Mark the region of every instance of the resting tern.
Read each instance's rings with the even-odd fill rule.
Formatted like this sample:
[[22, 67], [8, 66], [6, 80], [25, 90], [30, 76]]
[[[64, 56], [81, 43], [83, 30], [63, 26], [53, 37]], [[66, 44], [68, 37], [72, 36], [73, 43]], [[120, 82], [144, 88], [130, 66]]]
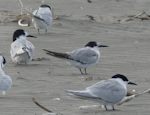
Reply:
[[117, 75], [112, 76], [112, 78], [107, 80], [103, 80], [97, 83], [96, 84], [86, 88], [87, 89], [82, 91], [68, 90], [64, 90], [67, 92], [73, 95], [74, 95], [75, 98], [86, 99], [88, 99], [93, 101], [100, 102], [103, 106], [104, 104], [106, 111], [107, 109], [108, 111], [107, 106], [112, 106], [112, 109], [115, 110], [114, 108], [114, 104], [116, 104], [122, 100], [126, 95], [127, 94], [127, 90], [126, 85], [128, 84], [137, 85], [137, 84], [130, 82], [129, 81], [125, 76], [120, 74], [115, 74]]
[[38, 29], [38, 33], [39, 33], [39, 29], [45, 29], [45, 33], [46, 33], [48, 28], [51, 26], [52, 22], [53, 17], [52, 19], [51, 7], [45, 4], [42, 5], [38, 8], [40, 9], [35, 10], [32, 14], [32, 21], [34, 25], [35, 28]]
[[6, 91], [9, 90], [12, 84], [12, 80], [10, 76], [6, 75], [5, 74], [2, 68], [4, 67], [6, 63], [6, 59], [0, 54], [0, 90], [2, 90], [2, 94], [5, 95]]
[[27, 35], [29, 34], [25, 31], [21, 29], [19, 29], [15, 31], [13, 35], [13, 43], [11, 44], [10, 55], [11, 53], [11, 58], [13, 61], [14, 62], [18, 64], [19, 63], [23, 63], [27, 64], [26, 63], [31, 61], [32, 59], [34, 49], [34, 45], [25, 38], [27, 37], [31, 37], [36, 38], [35, 36]]
[[59, 58], [66, 59], [70, 64], [74, 66], [80, 70], [81, 74], [83, 74], [82, 70], [80, 69], [84, 68], [85, 70], [85, 74], [87, 74], [86, 72], [86, 68], [90, 66], [95, 65], [98, 61], [100, 57], [100, 55], [99, 48], [102, 47], [109, 47], [104, 45], [99, 45], [99, 43], [94, 41], [90, 41], [92, 42], [87, 43], [84, 48], [80, 48], [70, 52], [63, 53], [59, 53], [51, 51], [44, 49], [42, 50], [46, 51], [46, 54]]

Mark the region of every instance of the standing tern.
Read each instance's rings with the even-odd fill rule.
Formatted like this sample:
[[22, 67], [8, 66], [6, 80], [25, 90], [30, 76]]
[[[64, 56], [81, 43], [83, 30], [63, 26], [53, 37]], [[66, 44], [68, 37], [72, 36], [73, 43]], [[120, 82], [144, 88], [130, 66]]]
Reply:
[[80, 69], [84, 68], [85, 70], [85, 74], [87, 74], [86, 72], [86, 68], [90, 66], [95, 65], [98, 61], [100, 57], [100, 55], [99, 48], [102, 47], [109, 47], [104, 45], [98, 45], [100, 44], [94, 41], [90, 41], [92, 42], [87, 43], [84, 48], [80, 48], [73, 51], [72, 52], [60, 53], [55, 52], [44, 49], [42, 50], [46, 51], [46, 54], [59, 58], [65, 59], [71, 64], [80, 70], [81, 74], [83, 74], [82, 70]]
[[38, 10], [35, 10], [32, 14], [32, 21], [34, 25], [35, 28], [38, 29], [38, 33], [39, 33], [39, 29], [45, 29], [45, 33], [46, 33], [48, 28], [51, 26], [52, 22], [53, 17], [52, 19], [51, 7], [45, 4], [44, 4], [40, 6]]
[[68, 90], [64, 90], [69, 93], [70, 93], [76, 97], [74, 98], [87, 99], [94, 101], [99, 102], [103, 105], [104, 105], [106, 110], [108, 110], [107, 107], [108, 106], [112, 106], [112, 109], [115, 110], [114, 108], [114, 104], [116, 104], [122, 100], [126, 95], [127, 94], [127, 90], [126, 85], [128, 84], [137, 85], [137, 84], [130, 82], [129, 81], [125, 76], [120, 74], [115, 74], [117, 75], [112, 76], [112, 78], [107, 80], [103, 80], [97, 83], [96, 84], [86, 88], [87, 89], [82, 91]]
[[10, 76], [6, 75], [5, 74], [2, 68], [4, 67], [6, 63], [6, 59], [0, 54], [0, 90], [2, 90], [2, 94], [5, 95], [6, 91], [9, 90], [12, 84], [12, 80]]
[[28, 37], [32, 37], [36, 38], [35, 36], [27, 35], [29, 34], [25, 31], [21, 29], [19, 29], [15, 31], [13, 35], [13, 43], [11, 44], [10, 55], [11, 53], [11, 58], [13, 61], [14, 62], [18, 64], [19, 63], [23, 63], [27, 64], [26, 63], [31, 61], [32, 59], [34, 49], [34, 45], [25, 38]]

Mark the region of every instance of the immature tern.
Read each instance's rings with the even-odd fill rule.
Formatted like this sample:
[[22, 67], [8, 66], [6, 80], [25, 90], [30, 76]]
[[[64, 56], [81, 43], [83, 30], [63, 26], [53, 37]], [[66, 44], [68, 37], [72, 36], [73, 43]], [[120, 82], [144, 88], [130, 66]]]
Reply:
[[83, 73], [81, 69], [84, 68], [85, 70], [85, 74], [87, 74], [86, 72], [86, 68], [90, 66], [95, 65], [98, 61], [100, 57], [100, 55], [99, 48], [102, 47], [109, 47], [104, 45], [98, 45], [100, 44], [94, 41], [92, 41], [90, 42], [87, 44], [86, 44], [84, 48], [80, 48], [73, 51], [72, 52], [60, 53], [55, 52], [44, 49], [42, 50], [46, 51], [46, 54], [59, 58], [65, 59], [71, 64], [80, 70], [81, 74], [83, 74]]
[[39, 29], [45, 29], [45, 33], [46, 33], [48, 28], [51, 26], [52, 22], [52, 18], [51, 7], [45, 4], [44, 4], [40, 6], [39, 9], [34, 11], [32, 15], [32, 21], [34, 25], [35, 28], [38, 29], [38, 33], [39, 33]]
[[10, 76], [6, 75], [5, 74], [2, 68], [4, 67], [6, 63], [6, 59], [0, 54], [0, 90], [2, 90], [2, 94], [5, 95], [6, 91], [9, 90], [12, 84], [12, 80]]
[[23, 63], [27, 64], [26, 63], [31, 61], [32, 59], [34, 49], [34, 45], [25, 38], [27, 37], [31, 37], [36, 38], [35, 36], [27, 35], [29, 34], [25, 31], [21, 29], [19, 29], [15, 31], [13, 35], [13, 43], [11, 44], [10, 55], [11, 53], [11, 58], [13, 61], [14, 62], [18, 64], [19, 63]]
[[65, 91], [74, 95], [76, 97], [74, 98], [87, 99], [94, 101], [99, 102], [103, 105], [104, 105], [106, 110], [108, 110], [107, 107], [108, 106], [112, 106], [112, 109], [115, 110], [114, 108], [114, 104], [116, 104], [122, 100], [126, 95], [127, 94], [127, 90], [126, 85], [128, 84], [137, 85], [137, 84], [130, 82], [129, 81], [125, 76], [120, 74], [115, 74], [117, 75], [112, 76], [112, 78], [107, 80], [103, 80], [97, 83], [96, 84], [86, 88], [86, 90], [81, 91], [69, 90], [65, 90]]

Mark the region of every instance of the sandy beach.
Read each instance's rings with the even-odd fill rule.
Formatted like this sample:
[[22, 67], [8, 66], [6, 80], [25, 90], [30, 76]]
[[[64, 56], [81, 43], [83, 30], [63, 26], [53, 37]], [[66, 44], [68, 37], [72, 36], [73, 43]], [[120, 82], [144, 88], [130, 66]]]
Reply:
[[[44, 2], [52, 7], [54, 12], [53, 18], [58, 17], [58, 19], [52, 21], [61, 23], [62, 25], [59, 24], [53, 25], [49, 28], [46, 34], [44, 30], [39, 33], [32, 24], [28, 27], [21, 27], [15, 22], [8, 22], [4, 25], [1, 17], [0, 34], [0, 52], [6, 59], [6, 66], [3, 68], [4, 72], [12, 78], [13, 82], [11, 89], [7, 91], [5, 97], [0, 93], [0, 115], [41, 115], [47, 112], [40, 108], [32, 101], [31, 97], [34, 97], [42, 105], [54, 112], [63, 115], [137, 115], [149, 115], [150, 111], [150, 94], [145, 94], [136, 98], [131, 101], [120, 106], [115, 106], [116, 111], [105, 111], [105, 109], [100, 107], [84, 109], [79, 109], [80, 106], [93, 105], [99, 105], [99, 103], [77, 99], [70, 97], [62, 89], [82, 90], [89, 86], [94, 84], [104, 79], [108, 79], [112, 76], [119, 73], [125, 75], [133, 82], [137, 83], [137, 86], [128, 85], [128, 90], [132, 92], [133, 88], [137, 93], [150, 88], [150, 20], [143, 20], [135, 18], [129, 21], [125, 21], [128, 19], [127, 15], [136, 15], [141, 13], [144, 11], [148, 14], [150, 14], [150, 8], [149, 10], [150, 0], [91, 0], [93, 3], [89, 3], [85, 0], [44, 0]], [[96, 41], [103, 45], [107, 45], [108, 47], [100, 49], [101, 56], [99, 62], [94, 66], [87, 68], [87, 75], [81, 75], [78, 69], [69, 65], [63, 60], [49, 56], [41, 49], [48, 49], [53, 51], [62, 52], [72, 51], [73, 50], [84, 46], [90, 41]], [[35, 36], [38, 38], [27, 38], [35, 46], [35, 50], [33, 58], [36, 60], [26, 64], [17, 65], [10, 59], [10, 46], [12, 42], [12, 37], [15, 30], [22, 28], [30, 34]], [[32, 8], [32, 12], [41, 5], [42, 1], [40, 0], [22, 0], [24, 7]], [[7, 13], [9, 6], [14, 0], [0, 0], [0, 13]], [[13, 9], [17, 9], [21, 8], [19, 2], [17, 2], [10, 7]], [[87, 15], [93, 16], [95, 20], [89, 20]], [[44, 58], [46, 60], [36, 61], [37, 58]], [[59, 98], [61, 100], [55, 100], [55, 98]], [[90, 77], [93, 79], [88, 79]]]

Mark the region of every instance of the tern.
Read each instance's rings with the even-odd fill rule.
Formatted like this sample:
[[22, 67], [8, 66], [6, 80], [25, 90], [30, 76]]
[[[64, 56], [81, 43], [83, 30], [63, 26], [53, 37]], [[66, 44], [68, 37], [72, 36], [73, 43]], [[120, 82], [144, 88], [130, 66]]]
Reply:
[[0, 90], [2, 90], [2, 94], [5, 95], [6, 91], [9, 90], [12, 85], [12, 80], [10, 76], [6, 75], [5, 74], [2, 68], [4, 67], [6, 63], [6, 59], [0, 54]]
[[112, 106], [112, 110], [116, 110], [114, 108], [114, 104], [117, 104], [119, 102], [126, 96], [127, 92], [127, 87], [126, 89], [127, 84], [138, 85], [132, 82], [129, 82], [129, 81], [125, 76], [120, 74], [115, 74], [117, 75], [112, 76], [112, 78], [107, 80], [103, 80], [97, 83], [96, 84], [86, 88], [87, 89], [82, 91], [70, 90], [64, 90], [67, 92], [73, 95], [74, 95], [75, 98], [85, 99], [90, 100], [101, 103], [103, 106], [104, 104], [106, 111], [107, 109], [108, 111], [107, 106]]
[[87, 43], [84, 48], [80, 48], [70, 52], [63, 53], [59, 53], [51, 51], [44, 49], [42, 50], [46, 51], [46, 54], [53, 56], [58, 58], [65, 59], [72, 65], [79, 69], [81, 73], [82, 75], [83, 73], [81, 69], [84, 68], [85, 72], [85, 74], [87, 74], [86, 69], [88, 67], [96, 64], [98, 61], [100, 57], [100, 56], [99, 48], [102, 47], [109, 47], [105, 45], [99, 45], [99, 43], [94, 41], [90, 41], [92, 42]]
[[35, 28], [38, 29], [38, 33], [39, 33], [39, 29], [45, 29], [45, 34], [47, 31], [47, 29], [51, 26], [52, 22], [53, 17], [52, 19], [51, 7], [45, 4], [42, 5], [38, 8], [40, 9], [35, 10], [32, 14], [32, 22]]
[[35, 36], [27, 35], [29, 34], [25, 31], [21, 29], [19, 29], [15, 31], [13, 35], [13, 43], [11, 44], [10, 55], [11, 53], [11, 58], [13, 61], [14, 62], [18, 64], [19, 63], [23, 63], [27, 64], [26, 63], [31, 61], [32, 59], [34, 49], [34, 45], [25, 38], [27, 37], [31, 37], [36, 38]]

